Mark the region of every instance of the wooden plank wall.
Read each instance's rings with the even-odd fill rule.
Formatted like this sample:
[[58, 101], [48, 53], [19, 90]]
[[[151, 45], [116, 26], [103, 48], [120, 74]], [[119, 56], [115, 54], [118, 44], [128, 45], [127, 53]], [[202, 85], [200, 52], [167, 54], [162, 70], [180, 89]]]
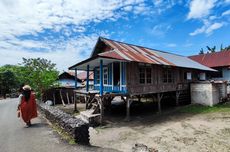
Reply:
[[185, 80], [184, 78], [184, 74], [185, 72], [200, 73], [200, 71], [198, 70], [174, 67], [169, 67], [172, 69], [174, 77], [174, 82], [170, 83], [163, 83], [163, 71], [166, 68], [160, 65], [149, 65], [147, 66], [151, 67], [152, 76], [152, 80], [151, 84], [140, 84], [139, 81], [139, 63], [134, 62], [130, 62], [126, 64], [127, 74], [126, 73], [127, 81], [127, 85], [128, 93], [131, 95], [137, 95], [146, 94], [157, 93], [175, 91], [178, 89], [183, 90], [189, 89], [189, 84], [191, 81], [195, 81], [198, 79], [194, 76], [192, 80]]

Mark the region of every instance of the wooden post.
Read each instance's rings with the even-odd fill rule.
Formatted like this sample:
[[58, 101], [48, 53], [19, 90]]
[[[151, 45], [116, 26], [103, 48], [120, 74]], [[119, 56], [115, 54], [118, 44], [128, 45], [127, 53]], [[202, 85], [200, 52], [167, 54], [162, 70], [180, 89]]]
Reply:
[[176, 91], [176, 105], [178, 106], [179, 105], [179, 101], [180, 91]]
[[89, 65], [87, 65], [87, 75], [86, 88], [87, 93], [89, 90]]
[[128, 97], [126, 100], [126, 121], [130, 121], [130, 99]]
[[138, 102], [141, 102], [141, 98], [142, 97], [138, 96]]
[[104, 95], [103, 94], [103, 60], [100, 60], [100, 96]]
[[76, 94], [74, 92], [74, 111], [77, 112], [77, 110], [78, 112], [77, 107]]
[[89, 95], [90, 96], [85, 96], [86, 109], [89, 109], [89, 103], [91, 96]]
[[61, 99], [63, 106], [65, 106], [65, 105], [62, 95], [61, 88], [59, 91]]
[[69, 98], [68, 91], [66, 92], [66, 96], [68, 103], [69, 105], [70, 103], [70, 99]]
[[125, 121], [130, 121], [130, 107], [133, 101], [133, 100], [130, 99], [132, 98], [126, 97], [126, 100], [124, 97], [122, 98], [126, 103], [126, 116]]
[[161, 113], [161, 100], [163, 96], [163, 92], [162, 94], [158, 93], [157, 95], [158, 107], [158, 112]]
[[100, 111], [100, 124], [104, 123], [103, 122], [104, 116], [104, 109], [103, 98], [101, 97], [99, 97], [99, 101]]
[[77, 78], [78, 80], [77, 75], [77, 67], [75, 70], [75, 89], [77, 89]]
[[57, 104], [56, 103], [55, 92], [54, 90], [53, 97], [53, 105]]

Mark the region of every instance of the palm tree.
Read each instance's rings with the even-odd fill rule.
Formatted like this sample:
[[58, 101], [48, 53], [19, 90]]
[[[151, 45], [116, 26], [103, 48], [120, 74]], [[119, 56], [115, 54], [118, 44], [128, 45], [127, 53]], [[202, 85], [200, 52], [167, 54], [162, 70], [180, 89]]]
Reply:
[[212, 48], [208, 46], [206, 46], [209, 52], [212, 53], [216, 52], [216, 46], [212, 47]]
[[205, 53], [204, 52], [203, 48], [202, 47], [199, 53], [200, 55]]

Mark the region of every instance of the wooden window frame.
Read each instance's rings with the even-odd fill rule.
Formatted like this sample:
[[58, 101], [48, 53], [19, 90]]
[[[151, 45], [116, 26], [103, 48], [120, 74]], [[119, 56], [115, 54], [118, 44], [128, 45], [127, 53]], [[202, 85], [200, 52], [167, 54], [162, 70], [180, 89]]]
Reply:
[[100, 84], [100, 69], [98, 68], [97, 67], [95, 71], [96, 73], [96, 82], [95, 80], [96, 84]]
[[[103, 83], [104, 85], [108, 85], [108, 67], [103, 67]], [[106, 69], [106, 73], [105, 71]], [[105, 82], [106, 80], [106, 84]], [[106, 77], [105, 78], [105, 76], [106, 76]]]
[[173, 69], [163, 69], [163, 80], [162, 78], [163, 82], [164, 83], [174, 83], [175, 82], [174, 73]]
[[150, 66], [139, 66], [139, 84], [152, 84], [152, 67]]

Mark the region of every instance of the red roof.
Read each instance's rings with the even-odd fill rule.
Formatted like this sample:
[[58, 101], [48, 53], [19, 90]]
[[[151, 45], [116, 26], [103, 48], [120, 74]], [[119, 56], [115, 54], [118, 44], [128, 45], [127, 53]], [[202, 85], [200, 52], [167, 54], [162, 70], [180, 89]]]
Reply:
[[[77, 78], [81, 80], [86, 80], [87, 78], [87, 72], [85, 71], [83, 72], [82, 72], [78, 74], [77, 73]], [[93, 80], [94, 79], [94, 75], [93, 72], [89, 72], [89, 80]], [[69, 71], [68, 72], [69, 74], [75, 77], [75, 72]]]
[[[86, 80], [87, 78], [87, 72], [82, 72], [78, 74], [77, 75], [78, 79], [82, 80]], [[94, 79], [94, 75], [93, 72], [89, 72], [89, 80], [93, 80]]]
[[131, 44], [126, 43], [108, 39], [106, 38], [99, 37], [99, 38], [96, 44], [92, 53], [91, 52], [91, 57], [72, 66], [68, 68], [71, 69], [76, 69], [76, 68], [84, 70], [86, 69], [87, 65], [90, 62], [101, 57], [102, 58], [116, 59], [128, 62], [137, 62], [142, 63], [153, 64], [171, 66], [175, 66], [180, 67], [197, 69], [202, 70], [213, 71], [213, 69], [212, 69], [192, 60], [187, 57], [166, 52], [148, 48]]
[[222, 51], [213, 53], [197, 55], [193, 56], [190, 56], [189, 58], [202, 64], [209, 67], [219, 67], [230, 66], [230, 50], [226, 50], [228, 51]]
[[159, 64], [174, 65], [174, 64], [162, 57], [157, 54], [150, 49], [144, 47], [128, 44], [116, 41], [103, 38], [101, 38], [101, 40], [112, 48], [113, 48], [113, 50], [108, 52], [100, 53], [97, 55], [105, 57], [109, 57], [117, 59], [132, 61], [148, 63], [155, 64]]
[[124, 60], [124, 58], [114, 51], [107, 51], [109, 52], [105, 52], [98, 54], [98, 55], [102, 57], [114, 58], [115, 59]]
[[75, 72], [69, 71], [67, 73], [75, 77]]

